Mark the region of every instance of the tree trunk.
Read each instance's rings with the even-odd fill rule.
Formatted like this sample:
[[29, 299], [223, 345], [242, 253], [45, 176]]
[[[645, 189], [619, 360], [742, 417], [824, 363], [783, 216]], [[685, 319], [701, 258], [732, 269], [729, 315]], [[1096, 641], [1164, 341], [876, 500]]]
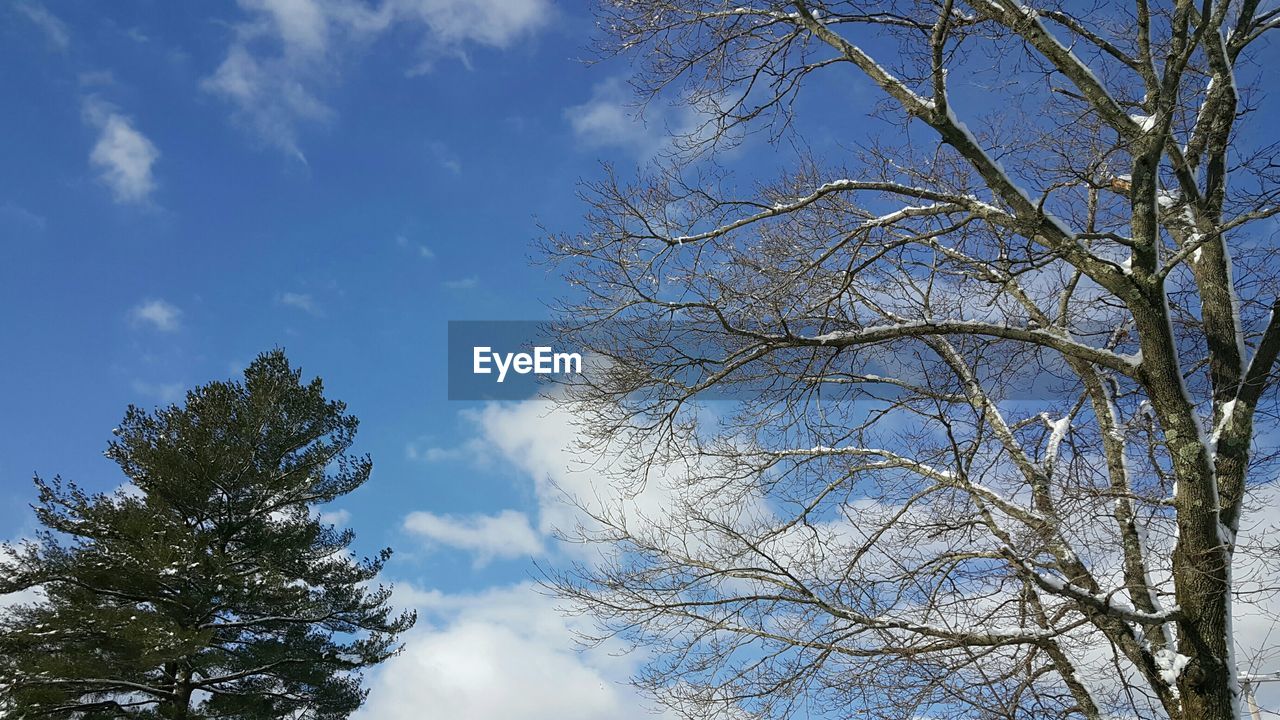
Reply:
[[1174, 501], [1177, 509], [1178, 540], [1174, 553], [1174, 590], [1180, 613], [1177, 651], [1190, 659], [1176, 681], [1186, 720], [1237, 720], [1238, 715], [1229, 642], [1231, 553], [1220, 518], [1217, 481], [1204, 434], [1191, 401], [1186, 396], [1163, 298], [1150, 296], [1164, 293], [1160, 288], [1132, 306], [1143, 349], [1144, 380], [1163, 429], [1177, 483]]
[[170, 720], [187, 720], [190, 716], [190, 706], [193, 689], [189, 682], [189, 673], [184, 670], [178, 670], [174, 675], [172, 699], [161, 703], [159, 709], [161, 716]]

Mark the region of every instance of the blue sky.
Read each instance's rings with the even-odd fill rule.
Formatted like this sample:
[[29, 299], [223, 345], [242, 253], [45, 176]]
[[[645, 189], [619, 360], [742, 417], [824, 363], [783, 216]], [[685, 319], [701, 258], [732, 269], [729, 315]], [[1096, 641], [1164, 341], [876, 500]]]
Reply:
[[[367, 486], [328, 509], [331, 519], [356, 529], [361, 552], [391, 544], [397, 552], [386, 573], [399, 587], [398, 601], [421, 611], [406, 653], [370, 676], [369, 718], [465, 717], [469, 720], [629, 720], [651, 716], [622, 682], [639, 660], [608, 646], [581, 655], [572, 651], [570, 631], [585, 621], [565, 617], [531, 584], [532, 560], [553, 564], [574, 556], [549, 537], [552, 526], [572, 519], [553, 486], [590, 492], [602, 481], [588, 469], [577, 472], [564, 451], [574, 432], [565, 416], [537, 402], [485, 404], [447, 401], [445, 345], [448, 320], [538, 319], [563, 288], [554, 268], [538, 264], [531, 243], [550, 230], [572, 232], [582, 226], [576, 183], [599, 175], [602, 160], [626, 173], [662, 152], [667, 131], [690, 128], [689, 111], [657, 103], [638, 120], [625, 84], [632, 67], [618, 61], [586, 65], [595, 28], [587, 3], [538, 0], [246, 0], [193, 4], [146, 0], [105, 3], [5, 0], [0, 5], [0, 223], [0, 387], [6, 418], [0, 437], [0, 540], [31, 533], [32, 474], [61, 475], [94, 490], [110, 490], [124, 480], [101, 454], [126, 406], [173, 402], [191, 385], [236, 375], [258, 352], [278, 346], [362, 420], [357, 450], [373, 455], [376, 470]], [[856, 120], [878, 97], [863, 80], [814, 78], [805, 104], [805, 145], [817, 155], [887, 125]], [[723, 159], [744, 177], [768, 171], [783, 155], [757, 137]], [[956, 105], [981, 107], [980, 85], [955, 90]]]
[[[423, 703], [473, 718], [638, 717], [637, 702], [619, 686], [632, 661], [570, 652], [565, 620], [529, 586], [530, 558], [560, 552], [549, 544], [546, 478], [567, 429], [530, 406], [482, 407], [445, 401], [444, 340], [447, 319], [537, 319], [560, 286], [552, 269], [531, 263], [530, 243], [545, 227], [572, 231], [582, 213], [574, 183], [597, 172], [601, 158], [634, 168], [660, 149], [664, 128], [684, 121], [678, 109], [656, 108], [645, 125], [628, 108], [623, 65], [584, 65], [594, 21], [583, 4], [528, 0], [394, 0], [374, 6], [353, 0], [260, 0], [192, 5], [146, 0], [105, 4], [26, 1], [0, 5], [0, 144], [0, 239], [6, 259], [0, 272], [0, 389], [8, 418], [0, 437], [0, 519], [10, 539], [30, 533], [31, 474], [60, 475], [94, 489], [114, 489], [123, 479], [101, 453], [127, 404], [170, 403], [191, 385], [232, 376], [259, 352], [278, 345], [363, 420], [357, 448], [376, 460], [371, 483], [330, 510], [357, 530], [362, 551], [390, 544], [399, 552], [387, 572], [424, 616], [405, 656], [374, 677], [369, 717], [416, 717]], [[492, 697], [494, 677], [513, 694]]]
[[[631, 123], [612, 90], [620, 76], [579, 63], [593, 21], [585, 12], [536, 0], [471, 4], [484, 31], [452, 28], [450, 3], [408, 3], [391, 17], [367, 18], [354, 28], [338, 15], [343, 3], [316, 4], [317, 21], [302, 2], [210, 4], [197, 13], [162, 2], [96, 4], [6, 4], [0, 17], [4, 113], [0, 113], [7, 161], [0, 173], [0, 233], [10, 260], [3, 271], [4, 393], [11, 414], [0, 457], [7, 498], [2, 518], [11, 528], [22, 525], [30, 473], [61, 474], [91, 486], [115, 484], [113, 469], [99, 454], [125, 406], [173, 401], [189, 385], [232, 375], [259, 351], [281, 344], [308, 374], [319, 374], [363, 421], [360, 444], [378, 463], [373, 492], [351, 501], [363, 524], [377, 528], [407, 505], [447, 510], [476, 502], [477, 481], [495, 495], [511, 490], [498, 472], [483, 481], [425, 465], [405, 448], [457, 444], [470, 432], [444, 398], [443, 345], [447, 319], [536, 318], [558, 285], [553, 272], [530, 263], [537, 224], [572, 229], [581, 213], [574, 182], [595, 172], [599, 156], [636, 163], [649, 151], [658, 129]], [[574, 120], [592, 112], [603, 119], [592, 129]], [[439, 14], [419, 21], [408, 6]]]

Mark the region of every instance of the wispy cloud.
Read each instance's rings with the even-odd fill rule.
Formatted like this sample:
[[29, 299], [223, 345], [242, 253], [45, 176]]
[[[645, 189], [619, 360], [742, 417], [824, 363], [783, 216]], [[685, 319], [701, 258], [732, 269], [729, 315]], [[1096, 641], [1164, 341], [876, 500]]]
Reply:
[[431, 438], [423, 437], [405, 444], [405, 458], [415, 462], [429, 463], [446, 462], [467, 462], [477, 465], [483, 465], [488, 462], [489, 456], [484, 445], [476, 438], [471, 438], [459, 445], [450, 447], [442, 447], [431, 443]]
[[351, 517], [350, 512], [344, 509], [337, 509], [319, 513], [317, 519], [322, 523], [331, 525], [342, 526], [346, 525], [349, 521]]
[[478, 276], [473, 275], [444, 281], [442, 284], [446, 289], [459, 290], [475, 288], [479, 283]]
[[185, 393], [185, 384], [181, 382], [161, 383], [155, 383], [138, 380], [132, 382], [132, 389], [139, 394], [153, 399], [161, 403], [173, 403], [182, 398]]
[[358, 720], [418, 720], [426, 707], [437, 717], [487, 720], [675, 720], [675, 712], [655, 712], [626, 682], [643, 654], [626, 652], [621, 640], [611, 640], [577, 651], [571, 648], [573, 633], [592, 631], [590, 618], [563, 614], [556, 599], [547, 595], [532, 581], [470, 593], [449, 594], [404, 583], [396, 584], [395, 603], [410, 602], [421, 613], [419, 625], [404, 638], [406, 650], [371, 673], [369, 701], [353, 716]]
[[171, 332], [179, 329], [182, 312], [178, 307], [162, 299], [150, 299], [136, 306], [128, 313], [135, 324], [143, 324], [164, 332]]
[[33, 587], [24, 589], [16, 592], [0, 595], [0, 612], [16, 606], [43, 604], [47, 597], [42, 587]]
[[320, 310], [313, 296], [307, 293], [285, 292], [279, 295], [277, 299], [279, 303], [285, 306], [301, 310], [309, 314], [319, 316]]
[[150, 38], [138, 27], [130, 27], [124, 31], [125, 36], [134, 42], [140, 44], [144, 44], [150, 42]]
[[436, 544], [473, 553], [479, 566], [497, 558], [509, 559], [539, 555], [543, 552], [543, 543], [524, 513], [511, 510], [504, 510], [494, 515], [477, 514], [460, 516], [440, 515], [429, 512], [415, 512], [408, 515], [402, 524], [405, 530]]
[[577, 139], [590, 146], [608, 146], [612, 145], [639, 146], [648, 146], [657, 134], [647, 127], [637, 108], [630, 105], [630, 96], [625, 84], [617, 77], [598, 84], [593, 88], [592, 97], [585, 103], [566, 108], [564, 114]]
[[320, 122], [331, 118], [332, 111], [303, 85], [291, 79], [291, 72], [282, 66], [287, 63], [280, 59], [257, 59], [243, 46], [233, 46], [216, 72], [202, 83], [204, 89], [227, 100], [235, 107], [234, 119], [261, 141], [292, 155], [305, 164], [306, 160], [297, 143], [296, 125], [302, 121]]
[[427, 245], [410, 240], [407, 236], [402, 234], [396, 236], [396, 242], [399, 247], [406, 248], [412, 251], [424, 260], [430, 260], [435, 258], [435, 252]]
[[10, 201], [0, 203], [0, 227], [18, 234], [30, 234], [43, 232], [47, 226], [46, 218], [30, 211]]
[[428, 148], [439, 166], [452, 174], [458, 175], [462, 172], [462, 165], [461, 161], [455, 153], [444, 143], [437, 141], [429, 144]]
[[112, 72], [108, 70], [95, 70], [82, 72], [78, 74], [77, 79], [81, 87], [101, 87], [114, 85], [116, 81]]
[[445, 448], [433, 446], [427, 447], [421, 447], [415, 443], [406, 444], [405, 455], [408, 460], [430, 463], [462, 459], [468, 455], [463, 448]]
[[624, 79], [615, 76], [593, 86], [591, 98], [584, 103], [566, 108], [563, 114], [575, 136], [584, 147], [595, 148], [613, 147], [628, 150], [640, 158], [647, 159], [672, 149], [685, 138], [696, 140], [710, 131], [706, 124], [710, 117], [687, 105], [672, 107], [655, 100], [642, 108], [636, 103], [635, 95]]
[[41, 4], [21, 2], [14, 6], [16, 10], [33, 23], [43, 32], [50, 44], [60, 51], [66, 51], [70, 44], [70, 37], [65, 24]]
[[[627, 466], [636, 457], [611, 447], [601, 453], [583, 450], [581, 418], [554, 401], [541, 398], [512, 403], [488, 403], [481, 409], [464, 411], [461, 416], [478, 431], [467, 443], [477, 442], [483, 447], [485, 460], [510, 463], [522, 477], [530, 481], [538, 501], [538, 529], [545, 535], [560, 529], [570, 531], [579, 525], [592, 526], [590, 513], [622, 511], [642, 525], [666, 516], [689, 470], [677, 462], [653, 466], [646, 481], [638, 491], [619, 486], [617, 479], [600, 468]], [[580, 545], [560, 545], [565, 549], [588, 550]]]
[[89, 158], [91, 165], [99, 171], [100, 178], [111, 190], [118, 203], [135, 203], [145, 201], [155, 188], [153, 168], [161, 153], [151, 141], [135, 128], [132, 119], [120, 113], [111, 105], [91, 97], [85, 102], [84, 115], [86, 122], [100, 131]]
[[356, 49], [367, 46], [396, 27], [418, 36], [421, 58], [415, 69], [429, 68], [432, 57], [463, 54], [472, 45], [503, 48], [547, 23], [553, 10], [550, 0], [386, 0], [373, 7], [360, 0], [239, 0], [246, 19], [232, 27], [232, 40], [223, 61], [202, 83], [203, 89], [229, 103], [236, 121], [264, 143], [306, 161], [298, 141], [299, 127], [330, 121], [335, 113], [321, 98], [322, 91], [340, 75], [342, 60]]

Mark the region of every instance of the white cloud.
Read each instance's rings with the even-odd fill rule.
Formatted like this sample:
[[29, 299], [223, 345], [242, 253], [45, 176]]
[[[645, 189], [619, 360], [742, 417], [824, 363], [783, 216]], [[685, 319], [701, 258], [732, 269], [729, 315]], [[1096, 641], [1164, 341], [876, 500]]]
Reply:
[[203, 88], [231, 102], [235, 107], [234, 118], [261, 140], [304, 161], [305, 157], [297, 146], [295, 126], [300, 121], [325, 121], [331, 116], [331, 110], [295, 79], [282, 59], [257, 60], [245, 47], [234, 46], [213, 75], [204, 81]]
[[428, 67], [432, 58], [443, 54], [461, 55], [471, 44], [504, 49], [517, 39], [543, 26], [551, 16], [551, 0], [384, 0], [374, 7], [360, 0], [238, 0], [248, 17], [233, 28], [232, 42], [223, 61], [201, 87], [231, 104], [236, 120], [264, 142], [306, 161], [298, 145], [298, 125], [328, 121], [334, 113], [317, 94], [339, 74], [342, 57], [400, 26], [418, 36], [422, 57], [417, 69]]
[[415, 599], [420, 611], [419, 627], [405, 636], [406, 651], [377, 669], [371, 678], [369, 700], [354, 717], [360, 720], [418, 720], [429, 707], [431, 716], [475, 720], [633, 720], [660, 718], [647, 711], [644, 701], [623, 683], [634, 667], [635, 657], [616, 654], [617, 646], [608, 645], [580, 653], [573, 650], [572, 630], [582, 627], [583, 618], [566, 618], [557, 611], [554, 600], [540, 593], [536, 586], [525, 583], [472, 594], [449, 595], [397, 587], [397, 600]]
[[387, 3], [398, 19], [419, 23], [425, 32], [422, 38], [424, 52], [458, 52], [468, 44], [473, 44], [504, 49], [521, 37], [546, 25], [550, 18], [553, 5], [547, 0], [392, 0]]
[[42, 589], [38, 587], [34, 587], [7, 594], [0, 594], [0, 611], [19, 605], [41, 604], [46, 598], [45, 594]]
[[483, 565], [496, 558], [510, 559], [540, 555], [543, 551], [542, 540], [534, 530], [525, 514], [512, 510], [504, 510], [494, 515], [479, 514], [462, 516], [440, 515], [428, 512], [413, 512], [406, 517], [403, 524], [405, 530], [437, 544], [474, 553], [478, 565]]
[[130, 317], [136, 324], [146, 324], [160, 331], [171, 332], [179, 329], [182, 312], [178, 307], [162, 299], [150, 299], [133, 308], [130, 312]]
[[97, 70], [95, 71], [87, 71], [79, 73], [77, 77], [78, 82], [81, 87], [105, 87], [114, 85], [116, 81], [112, 72], [108, 70]]
[[634, 487], [626, 487], [603, 470], [635, 459], [595, 455], [584, 451], [579, 421], [565, 408], [547, 400], [536, 399], [512, 403], [491, 403], [466, 415], [477, 427], [479, 441], [489, 452], [511, 463], [534, 483], [535, 494], [539, 502], [539, 530], [548, 535], [557, 529], [570, 530], [585, 520], [580, 510], [565, 500], [586, 503], [594, 509], [606, 507], [625, 510], [630, 518], [662, 518], [674, 495], [674, 488], [685, 475], [679, 468], [653, 464], [651, 477], [636, 482]]
[[[0, 595], [0, 612], [17, 605], [38, 604], [47, 599], [43, 589], [38, 586]], [[27, 521], [28, 527], [24, 528], [24, 533], [0, 542], [0, 555], [4, 556], [4, 561], [13, 561], [16, 552], [27, 542], [36, 542], [35, 535], [35, 529], [30, 519]]]
[[591, 99], [582, 104], [567, 108], [564, 113], [575, 135], [585, 144], [592, 147], [615, 146], [628, 146], [649, 151], [658, 140], [658, 133], [647, 124], [637, 108], [630, 105], [631, 95], [625, 83], [617, 78], [612, 78], [593, 87]]
[[0, 204], [0, 227], [16, 234], [30, 235], [43, 232], [47, 226], [46, 218], [10, 201]]
[[312, 295], [304, 293], [286, 292], [278, 295], [278, 302], [283, 305], [304, 311], [309, 314], [316, 315], [320, 315], [319, 309]]
[[166, 404], [177, 402], [184, 396], [186, 388], [184, 383], [180, 382], [162, 383], [155, 383], [139, 380], [134, 380], [131, 387], [136, 393], [153, 399], [161, 403]]
[[[1273, 481], [1252, 487], [1246, 504], [1247, 508], [1237, 540], [1236, 562], [1233, 576], [1242, 594], [1234, 604], [1233, 630], [1240, 672], [1260, 674], [1271, 673], [1278, 671], [1276, 639], [1280, 634], [1280, 587], [1275, 579], [1280, 575], [1280, 556], [1277, 552], [1277, 534], [1280, 530], [1280, 485]], [[1280, 703], [1280, 683], [1260, 683], [1255, 688], [1259, 700], [1263, 705]]]
[[470, 276], [445, 281], [441, 284], [447, 289], [457, 290], [472, 289], [478, 285], [479, 281], [478, 276], [472, 275]]
[[[662, 477], [652, 478], [637, 494], [630, 495], [593, 469], [626, 459], [613, 456], [598, 459], [583, 455], [575, 445], [578, 435], [574, 419], [562, 409], [544, 401], [533, 400], [516, 403], [491, 403], [465, 415], [476, 426], [476, 441], [488, 450], [488, 455], [512, 463], [526, 479], [534, 483], [539, 505], [539, 530], [545, 534], [555, 527], [570, 529], [582, 519], [576, 509], [561, 502], [562, 493], [589, 500], [591, 505], [624, 503], [626, 515], [641, 525], [649, 518], [658, 518], [674, 496], [669, 483]], [[1280, 485], [1271, 483], [1252, 488], [1250, 502], [1252, 509], [1238, 539], [1236, 577], [1242, 596], [1235, 601], [1234, 634], [1241, 671], [1274, 672], [1275, 666], [1274, 638], [1280, 631], [1280, 593], [1274, 580], [1280, 567], [1274, 538], [1280, 527]], [[1108, 649], [1104, 644], [1090, 646], [1078, 660], [1082, 668], [1097, 668], [1091, 681], [1098, 691], [1115, 691], [1115, 677]], [[839, 537], [850, 529], [844, 523], [828, 523], [815, 527], [827, 547], [839, 547]], [[1280, 702], [1280, 685], [1258, 687], [1262, 702]], [[679, 474], [672, 468], [664, 469], [668, 480]], [[1152, 552], [1167, 556], [1168, 548], [1153, 548]], [[796, 538], [784, 537], [779, 542], [795, 542]]]
[[462, 164], [456, 153], [444, 143], [436, 141], [428, 144], [428, 150], [440, 167], [452, 174], [457, 175], [462, 173]]
[[469, 461], [480, 464], [484, 463], [486, 459], [483, 444], [477, 439], [473, 438], [456, 447], [441, 447], [428, 444], [429, 438], [424, 437], [407, 443], [405, 447], [405, 457], [412, 461], [428, 463], [460, 461]]
[[406, 236], [401, 234], [396, 236], [396, 242], [398, 246], [409, 249], [425, 260], [430, 260], [435, 258], [435, 252], [428, 246], [411, 240]]
[[99, 136], [90, 154], [90, 164], [99, 171], [100, 178], [112, 191], [117, 203], [134, 203], [146, 200], [155, 187], [152, 168], [161, 155], [154, 144], [134, 127], [132, 120], [109, 105], [97, 100], [91, 99], [85, 103], [84, 115], [87, 122], [99, 130]]
[[713, 138], [715, 131], [714, 114], [709, 112], [710, 100], [704, 99], [696, 106], [684, 101], [674, 105], [668, 104], [660, 97], [643, 106], [637, 104], [635, 94], [623, 78], [614, 77], [594, 85], [590, 99], [584, 103], [566, 108], [563, 114], [575, 136], [587, 148], [613, 147], [627, 150], [643, 160], [677, 151], [686, 151]]
[[[473, 427], [473, 435], [452, 448], [429, 445], [426, 437], [406, 445], [406, 456], [411, 460], [427, 462], [469, 462], [480, 467], [507, 462], [530, 487], [537, 502], [536, 518], [508, 510], [491, 517], [482, 515], [454, 517], [416, 511], [407, 517], [403, 527], [438, 544], [474, 552], [480, 565], [495, 557], [525, 557], [546, 554], [557, 530], [572, 534], [576, 528], [593, 526], [591, 515], [625, 513], [633, 525], [640, 526], [667, 516], [688, 476], [687, 466], [651, 463], [649, 476], [625, 481], [609, 470], [636, 464], [636, 457], [620, 455], [612, 448], [605, 454], [592, 453], [583, 448], [580, 423], [567, 408], [542, 398], [516, 402], [488, 403], [481, 408], [462, 411], [461, 418]], [[556, 543], [553, 549], [591, 563], [600, 560], [595, 548], [573, 543]]]
[[318, 520], [322, 523], [339, 526], [346, 526], [351, 517], [351, 513], [343, 508], [319, 513]]
[[140, 499], [146, 496], [140, 487], [135, 484], [131, 479], [123, 483], [116, 488], [113, 494], [120, 495], [131, 498]]
[[14, 8], [38, 27], [45, 35], [49, 43], [61, 52], [67, 50], [70, 44], [69, 34], [64, 23], [40, 3], [24, 3], [15, 4]]
[[124, 31], [125, 36], [134, 42], [140, 44], [149, 43], [151, 38], [146, 35], [139, 27], [131, 27]]

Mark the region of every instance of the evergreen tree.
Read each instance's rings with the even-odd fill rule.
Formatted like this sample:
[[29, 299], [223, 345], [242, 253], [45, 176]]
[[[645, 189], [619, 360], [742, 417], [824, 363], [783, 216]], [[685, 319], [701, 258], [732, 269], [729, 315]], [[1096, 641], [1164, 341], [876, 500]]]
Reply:
[[389, 548], [361, 561], [346, 551], [355, 535], [319, 520], [314, 508], [357, 489], [370, 477], [371, 459], [348, 454], [359, 422], [340, 402], [325, 399], [320, 378], [305, 384], [280, 350], [258, 356], [240, 381], [214, 382], [188, 392], [185, 403], [147, 412], [131, 405], [106, 452], [130, 481], [111, 495], [89, 494], [70, 482], [35, 480], [40, 493], [35, 515], [44, 527], [35, 540], [4, 548], [0, 563], [0, 592], [35, 591], [38, 600], [10, 608], [0, 620], [0, 715], [10, 718], [346, 718], [364, 699], [360, 671], [397, 653], [397, 635], [413, 625], [412, 613], [392, 614], [387, 587], [370, 585], [391, 554]]

